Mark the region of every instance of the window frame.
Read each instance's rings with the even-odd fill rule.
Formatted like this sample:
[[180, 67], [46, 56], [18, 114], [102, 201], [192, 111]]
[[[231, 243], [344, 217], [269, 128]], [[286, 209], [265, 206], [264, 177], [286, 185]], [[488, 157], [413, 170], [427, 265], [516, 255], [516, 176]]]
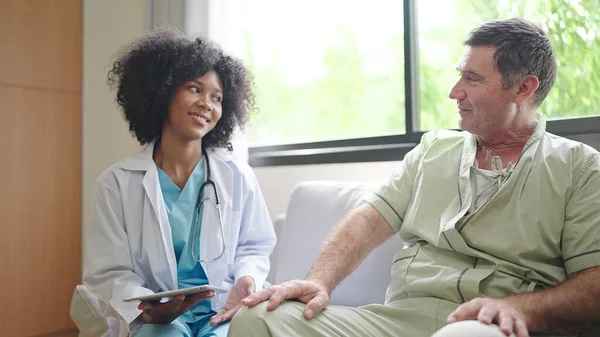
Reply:
[[[403, 159], [405, 155], [419, 143], [424, 131], [416, 131], [409, 134], [329, 141], [254, 147], [249, 147], [249, 164], [254, 167], [260, 167], [290, 165], [299, 165], [322, 164], [391, 161], [398, 161]], [[571, 136], [592, 134], [600, 136], [600, 116], [592, 116], [558, 120], [551, 120], [547, 122], [546, 131], [561, 136], [569, 138]]]

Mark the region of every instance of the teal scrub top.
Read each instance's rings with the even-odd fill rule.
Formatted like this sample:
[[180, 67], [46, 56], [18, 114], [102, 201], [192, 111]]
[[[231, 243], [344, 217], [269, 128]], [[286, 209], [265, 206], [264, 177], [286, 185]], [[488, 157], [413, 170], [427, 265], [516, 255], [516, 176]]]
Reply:
[[[201, 264], [192, 257], [191, 247], [194, 223], [198, 215], [198, 226], [194, 243], [194, 255], [199, 258], [200, 233], [202, 214], [202, 205], [197, 215], [194, 209], [200, 193], [200, 188], [205, 180], [205, 159], [203, 155], [201, 160], [197, 163], [183, 189], [179, 188], [161, 168], [157, 166], [160, 184], [171, 230], [174, 249], [177, 261], [178, 283], [178, 288], [186, 288], [201, 285], [208, 284], [207, 276]], [[211, 303], [209, 299], [203, 301], [179, 318], [187, 323], [207, 322], [215, 313], [211, 308]]]

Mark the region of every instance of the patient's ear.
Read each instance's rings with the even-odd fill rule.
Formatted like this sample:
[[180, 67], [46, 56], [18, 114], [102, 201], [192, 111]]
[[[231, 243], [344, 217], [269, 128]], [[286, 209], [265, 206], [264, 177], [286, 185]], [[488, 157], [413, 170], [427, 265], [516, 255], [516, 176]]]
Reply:
[[521, 105], [522, 103], [526, 101], [535, 94], [539, 86], [539, 80], [536, 76], [532, 75], [528, 75], [520, 81], [517, 93], [515, 97], [514, 102], [517, 106]]

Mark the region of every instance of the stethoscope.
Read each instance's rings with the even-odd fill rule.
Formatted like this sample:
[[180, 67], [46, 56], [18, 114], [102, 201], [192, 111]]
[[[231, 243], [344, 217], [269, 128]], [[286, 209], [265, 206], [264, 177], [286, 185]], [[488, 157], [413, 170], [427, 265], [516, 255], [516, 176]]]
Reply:
[[[205, 153], [206, 163], [206, 181], [200, 186], [198, 200], [196, 204], [196, 214], [194, 223], [191, 244], [191, 253], [194, 260], [201, 263], [207, 263], [215, 261], [222, 257], [225, 251], [225, 236], [220, 203], [215, 183], [211, 179], [211, 174], [210, 170], [209, 157], [206, 151], [202, 151]], [[198, 219], [201, 215], [200, 210], [205, 201], [213, 201], [208, 197], [204, 197], [204, 189], [208, 186], [213, 188], [215, 199], [214, 205], [218, 213], [222, 244], [221, 251], [217, 257], [213, 259], [200, 259], [196, 257], [194, 250], [196, 238], [198, 238], [198, 250], [200, 245], [199, 241], [198, 224]]]

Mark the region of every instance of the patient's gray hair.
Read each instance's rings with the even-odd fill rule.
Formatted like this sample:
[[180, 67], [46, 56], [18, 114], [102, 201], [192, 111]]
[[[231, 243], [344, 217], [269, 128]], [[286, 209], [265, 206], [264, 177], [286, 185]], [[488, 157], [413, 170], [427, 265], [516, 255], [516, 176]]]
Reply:
[[496, 69], [502, 74], [502, 83], [505, 90], [512, 87], [528, 75], [535, 75], [539, 81], [539, 86], [533, 100], [534, 107], [539, 107], [548, 94], [555, 82], [557, 71], [557, 64], [554, 49], [546, 33], [538, 26], [526, 20], [515, 18], [511, 19], [492, 21], [484, 24], [471, 31], [463, 43], [468, 46], [491, 46], [496, 48], [494, 55]]

